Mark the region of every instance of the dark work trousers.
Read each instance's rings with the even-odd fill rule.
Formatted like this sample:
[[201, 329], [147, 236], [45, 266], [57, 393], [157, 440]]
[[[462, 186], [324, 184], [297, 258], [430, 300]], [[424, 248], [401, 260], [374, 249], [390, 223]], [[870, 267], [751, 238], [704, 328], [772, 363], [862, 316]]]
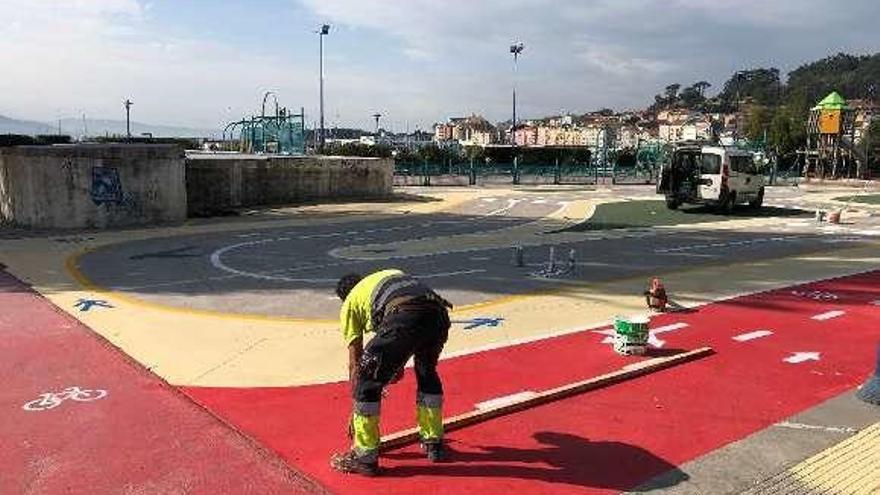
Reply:
[[442, 395], [443, 391], [441, 380], [436, 369], [439, 357], [447, 340], [450, 321], [446, 308], [439, 304], [431, 302], [399, 306], [392, 312], [385, 315], [375, 335], [366, 346], [360, 363], [358, 379], [354, 391], [354, 398], [357, 403], [380, 403], [382, 390], [413, 355], [419, 394]]

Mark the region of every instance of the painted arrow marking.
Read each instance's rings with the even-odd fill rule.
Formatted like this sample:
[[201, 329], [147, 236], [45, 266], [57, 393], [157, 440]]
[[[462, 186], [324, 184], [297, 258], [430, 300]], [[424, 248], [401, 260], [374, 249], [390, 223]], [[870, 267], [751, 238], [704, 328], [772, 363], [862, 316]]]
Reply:
[[773, 334], [773, 332], [768, 330], [760, 330], [746, 333], [733, 337], [733, 340], [740, 342], [744, 342], [768, 336]]
[[831, 319], [836, 318], [845, 314], [845, 311], [839, 310], [835, 310], [812, 316], [812, 320], [823, 321]]
[[484, 326], [489, 327], [497, 327], [501, 325], [505, 318], [495, 317], [497, 318], [487, 317], [478, 317], [467, 320], [452, 321], [452, 323], [465, 324], [464, 329], [468, 330]]
[[105, 300], [79, 299], [75, 302], [74, 306], [80, 310], [80, 312], [87, 312], [94, 307], [97, 308], [106, 308], [111, 309], [114, 307]]
[[[648, 342], [651, 346], [659, 348], [663, 347], [666, 342], [657, 338], [656, 335], [681, 329], [690, 326], [686, 323], [680, 322], [678, 323], [672, 324], [660, 327], [649, 331], [649, 338]], [[607, 336], [602, 341], [603, 344], [613, 344], [614, 340], [615, 331], [612, 329], [608, 330], [600, 330], [595, 332]]]
[[797, 364], [808, 361], [820, 361], [820, 352], [796, 352], [789, 356], [782, 361], [792, 364]]

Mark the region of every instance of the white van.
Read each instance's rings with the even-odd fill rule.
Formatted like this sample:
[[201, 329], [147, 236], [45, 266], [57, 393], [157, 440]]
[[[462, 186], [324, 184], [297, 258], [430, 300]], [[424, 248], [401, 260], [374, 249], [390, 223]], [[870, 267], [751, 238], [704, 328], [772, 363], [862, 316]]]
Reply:
[[674, 210], [683, 204], [706, 204], [715, 206], [725, 213], [730, 213], [737, 204], [747, 204], [751, 207], [758, 208], [762, 206], [764, 197], [764, 178], [755, 163], [752, 152], [736, 148], [710, 145], [691, 144], [678, 146], [673, 152], [670, 161], [662, 167], [656, 191], [665, 195], [667, 207]]

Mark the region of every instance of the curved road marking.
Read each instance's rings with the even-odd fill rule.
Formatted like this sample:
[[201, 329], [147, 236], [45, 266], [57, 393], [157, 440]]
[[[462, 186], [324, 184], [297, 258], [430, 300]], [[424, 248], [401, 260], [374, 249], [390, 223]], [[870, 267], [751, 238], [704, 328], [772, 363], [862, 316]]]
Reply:
[[[287, 238], [276, 238], [263, 240], [238, 243], [221, 248], [213, 252], [210, 257], [211, 264], [216, 268], [236, 276], [246, 277], [266, 280], [309, 283], [329, 283], [336, 282], [338, 278], [295, 278], [270, 274], [273, 272], [263, 273], [255, 273], [237, 269], [229, 266], [222, 261], [222, 256], [227, 252], [244, 247], [263, 244], [271, 242], [291, 240]], [[444, 272], [421, 275], [416, 275], [415, 278], [425, 279], [482, 273], [488, 271], [484, 269], [472, 269], [448, 272]], [[348, 261], [347, 263], [336, 263], [321, 265], [312, 265], [304, 267], [285, 269], [281, 271], [326, 268], [324, 267], [354, 264]]]
[[517, 199], [508, 199], [507, 204], [503, 207], [490, 212], [483, 216], [493, 216], [500, 215], [509, 211], [523, 200]]

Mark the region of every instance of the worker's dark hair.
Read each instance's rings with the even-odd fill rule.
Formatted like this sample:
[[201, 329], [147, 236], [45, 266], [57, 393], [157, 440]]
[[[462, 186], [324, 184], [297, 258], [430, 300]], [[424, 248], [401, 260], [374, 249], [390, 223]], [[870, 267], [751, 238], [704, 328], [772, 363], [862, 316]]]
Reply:
[[353, 288], [361, 281], [362, 277], [360, 274], [354, 273], [350, 273], [341, 277], [337, 283], [336, 293], [339, 298], [344, 301]]

